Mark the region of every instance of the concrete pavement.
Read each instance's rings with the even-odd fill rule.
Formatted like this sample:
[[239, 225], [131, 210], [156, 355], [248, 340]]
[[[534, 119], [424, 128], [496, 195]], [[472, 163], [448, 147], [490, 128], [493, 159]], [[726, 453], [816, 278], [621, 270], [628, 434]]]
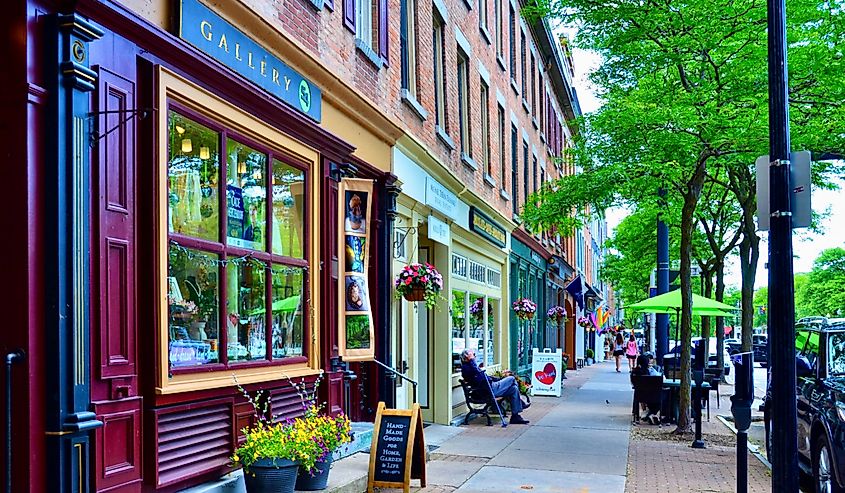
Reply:
[[[595, 365], [578, 372], [568, 372], [561, 398], [534, 397], [530, 408], [522, 414], [532, 422], [527, 426], [511, 425], [504, 429], [496, 425], [488, 427], [479, 419], [464, 427], [465, 431], [445, 441], [431, 453], [431, 460], [428, 464], [428, 487], [418, 491], [427, 493], [452, 492], [567, 492], [580, 493], [591, 492], [624, 493], [627, 468], [630, 422], [631, 390], [627, 372], [618, 374], [611, 363]], [[427, 436], [438, 427], [426, 428]]]

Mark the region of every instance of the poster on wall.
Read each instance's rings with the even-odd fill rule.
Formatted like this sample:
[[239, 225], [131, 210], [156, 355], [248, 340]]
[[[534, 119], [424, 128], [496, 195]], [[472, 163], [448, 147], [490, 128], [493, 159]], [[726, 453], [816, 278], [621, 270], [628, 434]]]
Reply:
[[339, 257], [344, 259], [339, 285], [339, 329], [338, 340], [339, 352], [345, 361], [364, 361], [373, 359], [375, 346], [373, 322], [368, 274], [370, 221], [373, 180], [347, 178], [341, 181], [338, 192], [339, 202], [339, 217], [338, 226], [342, 239], [339, 243]]

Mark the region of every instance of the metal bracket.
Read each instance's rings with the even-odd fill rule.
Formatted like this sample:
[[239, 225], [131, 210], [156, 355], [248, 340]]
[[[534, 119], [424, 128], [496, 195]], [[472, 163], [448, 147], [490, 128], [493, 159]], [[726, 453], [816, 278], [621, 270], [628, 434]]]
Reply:
[[792, 162], [788, 159], [777, 159], [779, 160], [770, 161], [769, 165], [770, 167], [774, 167], [783, 166], [781, 165], [789, 166]]
[[775, 218], [792, 216], [792, 212], [788, 211], [775, 211], [770, 214], [771, 217]]
[[90, 145], [93, 146], [100, 140], [126, 123], [136, 117], [143, 119], [147, 117], [151, 113], [153, 113], [157, 110], [154, 108], [138, 108], [140, 109], [117, 110], [113, 110], [93, 112], [88, 113], [89, 120], [102, 115], [114, 114], [125, 115], [129, 115], [113, 127], [102, 133], [92, 130], [90, 133]]
[[394, 240], [393, 247], [394, 253], [403, 246], [405, 240], [409, 234], [416, 234], [418, 231], [416, 227], [406, 227], [394, 226], [394, 230], [404, 231], [405, 233], [400, 240]]

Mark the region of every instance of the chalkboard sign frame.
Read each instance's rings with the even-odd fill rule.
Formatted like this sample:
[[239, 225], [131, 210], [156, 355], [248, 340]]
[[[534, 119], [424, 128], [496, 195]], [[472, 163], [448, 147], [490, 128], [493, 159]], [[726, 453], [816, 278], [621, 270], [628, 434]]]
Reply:
[[[425, 448], [421, 409], [419, 404], [414, 404], [411, 410], [393, 409], [386, 409], [384, 402], [379, 402], [376, 415], [370, 453], [370, 457], [367, 493], [374, 493], [374, 487], [402, 488], [405, 493], [409, 493], [411, 479], [420, 479], [421, 488], [426, 486]], [[382, 427], [384, 416], [398, 416], [409, 417], [410, 421], [406, 439], [403, 469], [403, 482], [375, 481], [375, 475], [378, 453], [378, 445], [380, 437], [385, 431]]]

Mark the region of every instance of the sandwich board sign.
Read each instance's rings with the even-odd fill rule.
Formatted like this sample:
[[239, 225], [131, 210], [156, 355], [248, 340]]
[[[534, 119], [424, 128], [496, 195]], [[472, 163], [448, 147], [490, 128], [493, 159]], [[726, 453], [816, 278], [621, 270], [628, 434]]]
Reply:
[[533, 352], [532, 375], [532, 395], [549, 396], [561, 397], [561, 386], [562, 350], [558, 349], [553, 352], [546, 347], [542, 352], [538, 349], [534, 347]]
[[377, 409], [371, 446], [367, 492], [374, 493], [374, 487], [402, 488], [405, 493], [409, 493], [411, 479], [420, 479], [421, 488], [426, 486], [425, 449], [423, 426], [420, 405], [415, 403], [411, 410], [393, 409], [386, 409], [384, 402], [380, 402]]

